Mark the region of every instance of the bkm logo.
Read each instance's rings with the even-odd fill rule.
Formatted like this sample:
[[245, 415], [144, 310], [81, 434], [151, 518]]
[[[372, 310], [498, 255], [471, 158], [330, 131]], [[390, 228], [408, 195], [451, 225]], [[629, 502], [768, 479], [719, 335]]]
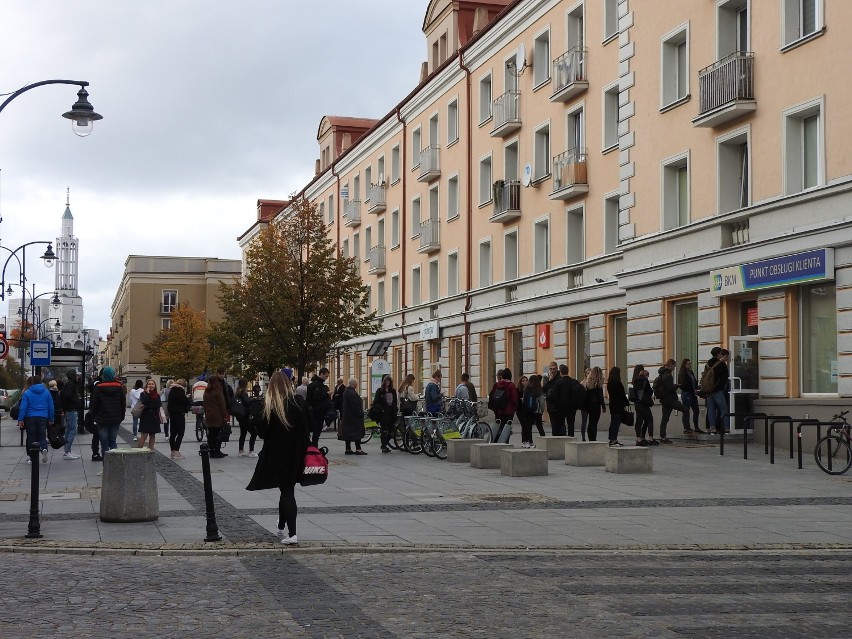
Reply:
[[722, 283], [723, 279], [721, 274], [716, 274], [714, 277], [714, 290], [719, 292], [722, 288]]

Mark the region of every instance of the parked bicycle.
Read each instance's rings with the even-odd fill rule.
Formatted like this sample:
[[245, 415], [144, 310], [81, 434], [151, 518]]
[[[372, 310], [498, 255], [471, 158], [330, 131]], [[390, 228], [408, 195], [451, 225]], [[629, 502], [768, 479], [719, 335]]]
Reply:
[[826, 473], [832, 475], [841, 475], [848, 471], [852, 464], [852, 428], [845, 417], [849, 411], [844, 411], [830, 418], [833, 425], [829, 426], [828, 433], [817, 441], [814, 453], [816, 464]]

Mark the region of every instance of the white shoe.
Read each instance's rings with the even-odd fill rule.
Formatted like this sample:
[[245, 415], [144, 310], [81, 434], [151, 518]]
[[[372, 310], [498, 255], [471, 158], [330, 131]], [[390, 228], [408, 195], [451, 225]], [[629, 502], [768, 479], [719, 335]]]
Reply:
[[253, 451], [251, 451], [248, 453], [248, 457], [250, 457], [254, 458], [258, 457], [257, 453]]
[[526, 449], [530, 447], [530, 444], [527, 442], [522, 442], [521, 447], [524, 449]]
[[31, 464], [31, 460], [28, 456], [26, 459], [26, 463]]
[[276, 534], [279, 539], [283, 542], [288, 536], [286, 530], [280, 529], [278, 529]]
[[298, 545], [298, 540], [296, 535], [291, 536], [283, 538], [281, 542], [284, 545]]
[[70, 460], [75, 460], [80, 458], [80, 455], [76, 454], [73, 452], [68, 452], [63, 455], [63, 459]]
[[238, 453], [238, 457], [245, 457], [246, 455], [246, 453], [242, 450], [241, 449]]
[[45, 449], [41, 451], [41, 460], [43, 464], [47, 463], [48, 459], [48, 451]]
[[533, 449], [537, 448], [536, 447], [536, 446], [533, 442], [529, 442], [528, 444], [528, 448]]

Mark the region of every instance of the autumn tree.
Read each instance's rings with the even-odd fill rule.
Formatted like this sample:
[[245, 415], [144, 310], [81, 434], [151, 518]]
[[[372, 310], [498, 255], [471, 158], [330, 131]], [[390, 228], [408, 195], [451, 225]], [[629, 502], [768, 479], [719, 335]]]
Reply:
[[301, 196], [292, 200], [285, 217], [260, 232], [245, 253], [245, 277], [220, 286], [219, 302], [226, 319], [213, 325], [213, 339], [227, 351], [233, 363], [240, 362], [243, 370], [271, 372], [284, 364], [294, 364], [301, 375], [312, 369], [315, 362], [324, 360], [335, 343], [375, 332], [378, 328], [375, 312], [370, 312], [368, 291], [361, 279], [354, 259], [339, 256], [318, 208]]
[[150, 344], [142, 344], [148, 355], [146, 363], [150, 370], [159, 374], [176, 378], [184, 378], [188, 380], [204, 371], [211, 363], [208, 340], [208, 329], [206, 325], [204, 311], [196, 311], [185, 302], [178, 305], [171, 313], [170, 327], [162, 330], [156, 334]]

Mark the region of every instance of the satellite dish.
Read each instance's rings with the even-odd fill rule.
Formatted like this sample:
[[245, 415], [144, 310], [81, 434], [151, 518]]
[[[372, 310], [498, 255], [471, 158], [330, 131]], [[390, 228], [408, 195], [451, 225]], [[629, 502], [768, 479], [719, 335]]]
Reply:
[[523, 43], [519, 43], [515, 59], [515, 63], [516, 69], [518, 73], [522, 73], [526, 66], [526, 62], [525, 47]]
[[532, 166], [530, 163], [526, 163], [524, 167], [522, 178], [522, 183], [525, 187], [529, 187], [532, 181]]

